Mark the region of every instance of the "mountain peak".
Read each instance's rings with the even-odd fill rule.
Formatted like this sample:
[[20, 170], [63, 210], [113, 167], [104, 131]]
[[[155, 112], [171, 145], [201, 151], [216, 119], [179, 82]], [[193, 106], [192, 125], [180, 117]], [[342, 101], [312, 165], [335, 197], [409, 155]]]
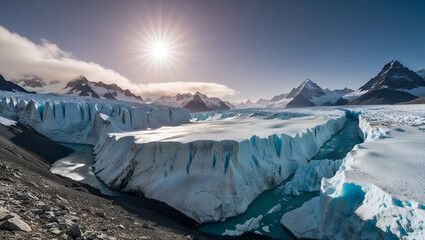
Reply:
[[396, 60], [392, 60], [392, 61], [386, 64], [376, 77], [375, 77], [370, 80], [358, 90], [363, 91], [371, 91], [386, 88], [395, 89], [393, 90], [402, 89], [411, 89], [419, 87], [425, 86], [425, 80], [416, 73], [403, 66], [401, 63]]
[[312, 79], [307, 78], [300, 86], [302, 88], [307, 87], [305, 88], [314, 89], [321, 89], [316, 83], [311, 80]]
[[198, 91], [193, 95], [195, 96], [199, 96], [203, 98], [208, 98], [208, 96]]
[[391, 69], [395, 69], [404, 68], [404, 67], [400, 62], [396, 60], [392, 60], [392, 61], [384, 65], [384, 66], [381, 72], [384, 73], [388, 72]]
[[82, 75], [78, 77], [73, 81], [78, 82], [76, 81], [81, 82], [84, 84], [85, 82], [86, 84], [90, 81], [83, 75]]
[[309, 78], [306, 78], [306, 81], [305, 79], [303, 83], [305, 84], [309, 82], [315, 83]]
[[396, 60], [393, 60], [390, 62], [391, 68], [402, 68], [404, 67], [400, 62]]

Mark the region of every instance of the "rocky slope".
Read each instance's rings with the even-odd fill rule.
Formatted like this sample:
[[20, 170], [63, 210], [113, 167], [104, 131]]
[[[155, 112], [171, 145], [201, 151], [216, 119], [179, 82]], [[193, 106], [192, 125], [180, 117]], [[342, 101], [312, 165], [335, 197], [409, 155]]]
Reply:
[[30, 93], [28, 91], [16, 84], [12, 82], [8, 81], [0, 74], [0, 90], [5, 91], [14, 91]]
[[361, 96], [353, 101], [347, 104], [348, 105], [369, 105], [390, 104], [394, 104], [402, 102], [407, 102], [416, 99], [417, 97], [413, 95], [403, 91], [393, 90], [394, 89], [382, 88], [384, 89], [380, 89], [369, 92], [366, 93]]
[[425, 95], [424, 97], [416, 98], [410, 101], [406, 102], [401, 102], [397, 104], [425, 104]]

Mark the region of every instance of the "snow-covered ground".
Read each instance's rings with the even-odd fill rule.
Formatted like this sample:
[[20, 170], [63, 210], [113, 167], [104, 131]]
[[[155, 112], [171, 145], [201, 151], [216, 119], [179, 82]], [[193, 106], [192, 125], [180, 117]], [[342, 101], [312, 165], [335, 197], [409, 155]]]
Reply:
[[[360, 116], [360, 129], [365, 142], [356, 146], [345, 158], [339, 170], [333, 178], [322, 180], [320, 197], [283, 216], [282, 223], [297, 236], [309, 233], [308, 237], [313, 238], [338, 239], [423, 239], [425, 235], [424, 227], [425, 217], [425, 193], [423, 189], [425, 181], [425, 105], [402, 105], [398, 106], [370, 106], [346, 108], [351, 112]], [[293, 221], [294, 214], [303, 219], [318, 219], [317, 223]], [[311, 230], [311, 226], [317, 226], [318, 229]]]

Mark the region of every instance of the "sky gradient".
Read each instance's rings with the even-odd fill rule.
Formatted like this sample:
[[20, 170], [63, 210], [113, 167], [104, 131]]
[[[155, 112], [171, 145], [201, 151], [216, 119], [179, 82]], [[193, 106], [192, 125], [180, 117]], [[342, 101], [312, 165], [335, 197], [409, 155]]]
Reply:
[[[331, 89], [347, 87], [357, 89], [380, 71], [384, 64], [395, 58], [414, 71], [425, 68], [425, 30], [425, 1], [225, 1], [106, 1], [102, 0], [74, 1], [15, 1], [0, 0], [0, 25], [39, 45], [44, 38], [66, 52], [71, 52], [74, 58], [88, 62], [94, 62], [119, 73], [133, 82], [143, 84], [158, 82], [211, 82], [225, 85], [239, 92], [222, 98], [234, 101], [246, 99], [270, 98], [298, 86], [305, 78], [310, 78], [322, 87]], [[173, 68], [149, 70], [147, 65], [141, 63], [137, 42], [142, 41], [141, 35], [148, 34], [144, 29], [150, 19], [157, 27], [159, 19], [170, 20], [170, 28], [175, 28], [181, 37], [179, 43], [184, 54]]]

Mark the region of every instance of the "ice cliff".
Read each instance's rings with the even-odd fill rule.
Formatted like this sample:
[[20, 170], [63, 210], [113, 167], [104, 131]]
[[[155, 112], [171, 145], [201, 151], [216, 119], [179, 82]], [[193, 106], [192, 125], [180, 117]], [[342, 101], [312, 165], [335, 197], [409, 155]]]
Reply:
[[[223, 221], [228, 218], [243, 213], [254, 199], [265, 190], [276, 186], [295, 172], [298, 167], [306, 163], [332, 135], [343, 127], [345, 120], [345, 115], [340, 113], [337, 117], [329, 119], [301, 133], [294, 136], [283, 134], [275, 134], [265, 137], [254, 136], [244, 140], [206, 140], [200, 139], [187, 142], [164, 141], [156, 142], [135, 141], [135, 137], [131, 136], [110, 135], [103, 143], [97, 144], [95, 148], [96, 156], [95, 170], [98, 177], [102, 179], [108, 186], [124, 191], [142, 194], [147, 197], [165, 202], [200, 223]], [[229, 132], [228, 137], [238, 138]], [[234, 122], [243, 121], [232, 118]]]
[[95, 145], [101, 139], [105, 138], [108, 133], [115, 132], [137, 130], [151, 128], [155, 128], [166, 125], [177, 125], [189, 122], [191, 117], [188, 111], [184, 109], [170, 107], [151, 105], [133, 103], [121, 101], [99, 100], [81, 97], [68, 97], [55, 95], [51, 94], [41, 95], [7, 92], [0, 91], [0, 114], [8, 118], [30, 126], [39, 132], [57, 141], [76, 143], [90, 144]]

